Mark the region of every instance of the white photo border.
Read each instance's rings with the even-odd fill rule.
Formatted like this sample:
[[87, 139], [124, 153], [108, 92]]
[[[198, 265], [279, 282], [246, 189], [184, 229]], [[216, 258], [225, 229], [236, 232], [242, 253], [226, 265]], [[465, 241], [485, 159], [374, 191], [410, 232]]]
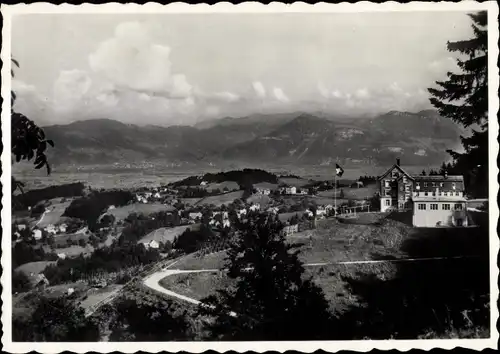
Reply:
[[[479, 2], [467, 1], [457, 3], [451, 2], [413, 2], [402, 4], [396, 2], [374, 3], [364, 1], [351, 4], [347, 3], [333, 4], [319, 3], [312, 5], [301, 2], [286, 4], [275, 2], [266, 5], [256, 2], [247, 2], [235, 5], [224, 1], [213, 5], [202, 4], [192, 5], [178, 2], [167, 5], [148, 3], [143, 5], [110, 3], [101, 5], [87, 4], [78, 5], [41, 3], [10, 5], [2, 5], [1, 10], [4, 20], [2, 32], [3, 42], [1, 52], [2, 66], [2, 94], [3, 100], [1, 117], [3, 150], [1, 155], [2, 167], [2, 205], [1, 216], [3, 232], [1, 265], [3, 270], [1, 278], [2, 289], [2, 323], [3, 327], [2, 346], [6, 352], [25, 353], [31, 351], [43, 353], [55, 353], [66, 351], [81, 353], [92, 351], [103, 353], [115, 351], [130, 353], [138, 351], [153, 352], [165, 351], [172, 352], [184, 351], [198, 353], [210, 350], [221, 352], [232, 350], [237, 352], [252, 351], [258, 352], [271, 351], [283, 352], [287, 350], [292, 350], [309, 353], [320, 349], [333, 352], [344, 350], [366, 352], [374, 349], [385, 350], [396, 349], [402, 351], [413, 349], [429, 350], [434, 348], [451, 349], [458, 347], [479, 350], [487, 348], [497, 348], [499, 336], [496, 325], [498, 318], [497, 302], [499, 293], [497, 285], [498, 275], [497, 258], [499, 246], [497, 227], [499, 212], [496, 201], [499, 189], [497, 181], [498, 171], [496, 160], [499, 152], [497, 115], [499, 108], [498, 92], [499, 84], [499, 71], [497, 66], [499, 33], [498, 24], [498, 4], [494, 1]], [[488, 42], [489, 118], [489, 200], [493, 202], [489, 204], [490, 258], [490, 305], [491, 309], [490, 338], [484, 339], [408, 340], [318, 341], [296, 342], [102, 342], [66, 343], [12, 342], [11, 320], [12, 316], [11, 291], [11, 237], [8, 237], [11, 226], [11, 158], [9, 150], [10, 142], [11, 34], [12, 17], [21, 14], [47, 14], [51, 13], [66, 14], [74, 13], [83, 14], [106, 13], [110, 14], [159, 13], [183, 14], [188, 13], [290, 13], [298, 12], [317, 13], [333, 12], [338, 13], [363, 12], [452, 11], [479, 11], [488, 10]]]

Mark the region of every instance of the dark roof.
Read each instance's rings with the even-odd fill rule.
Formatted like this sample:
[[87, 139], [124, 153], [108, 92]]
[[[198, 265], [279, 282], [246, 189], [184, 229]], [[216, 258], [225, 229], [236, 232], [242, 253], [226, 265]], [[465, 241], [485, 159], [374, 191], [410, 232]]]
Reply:
[[446, 181], [459, 182], [463, 182], [463, 176], [459, 175], [449, 175], [446, 177], [442, 175], [423, 176], [419, 175], [415, 175], [411, 177], [416, 180], [423, 181]]
[[382, 175], [379, 178], [378, 176], [378, 180], [382, 179], [383, 178], [391, 171], [396, 167], [397, 168], [403, 173], [409, 177], [412, 178], [414, 178], [404, 170], [401, 166], [396, 163], [390, 168]]

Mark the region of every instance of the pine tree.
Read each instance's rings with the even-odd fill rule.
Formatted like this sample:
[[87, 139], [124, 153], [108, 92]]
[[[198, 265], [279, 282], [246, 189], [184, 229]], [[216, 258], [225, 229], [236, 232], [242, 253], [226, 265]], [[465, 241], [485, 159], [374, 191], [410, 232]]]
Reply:
[[428, 90], [431, 95], [430, 101], [438, 110], [441, 116], [449, 118], [466, 128], [472, 128], [472, 134], [467, 137], [461, 136], [461, 141], [465, 150], [464, 154], [448, 150], [454, 161], [453, 169], [455, 173], [463, 174], [465, 181], [470, 193], [476, 196], [487, 196], [488, 192], [488, 74], [487, 66], [488, 54], [487, 11], [468, 15], [472, 20], [472, 25], [474, 37], [470, 39], [447, 43], [448, 51], [460, 53], [466, 59], [456, 59], [461, 72], [457, 73], [447, 72], [447, 81], [437, 81], [438, 88], [429, 88]]
[[260, 214], [239, 225], [239, 235], [232, 244], [228, 253], [228, 276], [236, 281], [235, 286], [218, 290], [216, 294], [202, 300], [205, 305], [200, 307], [200, 313], [205, 319], [208, 315], [208, 327], [210, 339], [219, 340], [311, 340], [326, 339], [335, 333], [328, 308], [328, 304], [321, 289], [311, 279], [304, 279], [304, 268], [298, 257], [298, 251], [292, 251], [293, 246], [286, 244], [284, 237], [280, 233], [283, 225], [271, 215]]

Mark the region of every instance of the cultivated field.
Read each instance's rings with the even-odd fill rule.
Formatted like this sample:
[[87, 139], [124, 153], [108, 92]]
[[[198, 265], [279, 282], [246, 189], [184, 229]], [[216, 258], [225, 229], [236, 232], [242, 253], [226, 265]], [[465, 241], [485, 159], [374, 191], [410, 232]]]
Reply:
[[240, 189], [239, 184], [233, 181], [224, 181], [226, 182], [218, 183], [211, 183], [204, 187], [200, 187], [208, 191], [212, 191], [218, 189], [222, 192], [226, 187], [228, 191], [235, 191]]
[[279, 177], [279, 182], [290, 186], [301, 187], [311, 183], [311, 180], [304, 179], [300, 178], [284, 177], [280, 178]]
[[231, 203], [235, 201], [233, 200], [239, 199], [243, 196], [243, 192], [244, 191], [240, 190], [239, 191], [231, 192], [219, 195], [206, 197], [199, 201], [196, 205], [208, 205], [212, 204], [216, 206], [217, 207], [224, 205], [230, 204]]
[[41, 215], [40, 219], [36, 221], [36, 226], [39, 228], [43, 228], [51, 224], [54, 225], [61, 223], [63, 217], [62, 216], [67, 207], [71, 204], [71, 199], [66, 198], [63, 203], [64, 198], [56, 198], [50, 200], [50, 205], [46, 207], [50, 211], [47, 211]]
[[89, 255], [93, 253], [94, 249], [90, 244], [88, 244], [84, 247], [77, 245], [73, 245], [69, 247], [60, 248], [56, 248], [55, 247], [54, 252], [58, 254], [65, 254], [67, 258], [68, 257], [76, 257], [82, 254], [87, 255]]
[[15, 269], [15, 271], [19, 271], [25, 273], [23, 274], [30, 275], [31, 273], [35, 274], [38, 274], [44, 271], [45, 268], [50, 265], [57, 263], [54, 261], [39, 261], [37, 262], [31, 262], [23, 264]]
[[171, 228], [162, 228], [155, 230], [138, 240], [138, 243], [148, 243], [154, 240], [158, 242], [164, 242], [168, 241], [173, 242], [176, 237], [180, 235], [188, 229], [195, 230], [199, 228], [200, 224], [193, 224], [189, 225], [178, 226]]
[[247, 198], [246, 202], [249, 203], [256, 203], [260, 204], [261, 208], [265, 208], [266, 207], [270, 204], [272, 200], [271, 197], [267, 196], [268, 195], [253, 194], [253, 195], [248, 198]]
[[171, 211], [176, 210], [171, 206], [158, 203], [149, 203], [145, 204], [141, 203], [135, 203], [125, 206], [119, 207], [109, 210], [104, 214], [101, 217], [106, 214], [113, 215], [116, 221], [121, 221], [125, 219], [132, 213], [147, 215], [163, 211]]
[[180, 198], [179, 201], [184, 204], [186, 205], [190, 205], [192, 206], [197, 204], [203, 198]]

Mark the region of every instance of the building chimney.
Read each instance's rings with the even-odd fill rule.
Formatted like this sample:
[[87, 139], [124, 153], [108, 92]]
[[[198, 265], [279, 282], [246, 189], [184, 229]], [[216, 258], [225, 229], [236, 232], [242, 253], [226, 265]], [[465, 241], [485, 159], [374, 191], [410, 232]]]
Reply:
[[397, 158], [396, 161], [397, 166], [400, 166], [400, 158]]

